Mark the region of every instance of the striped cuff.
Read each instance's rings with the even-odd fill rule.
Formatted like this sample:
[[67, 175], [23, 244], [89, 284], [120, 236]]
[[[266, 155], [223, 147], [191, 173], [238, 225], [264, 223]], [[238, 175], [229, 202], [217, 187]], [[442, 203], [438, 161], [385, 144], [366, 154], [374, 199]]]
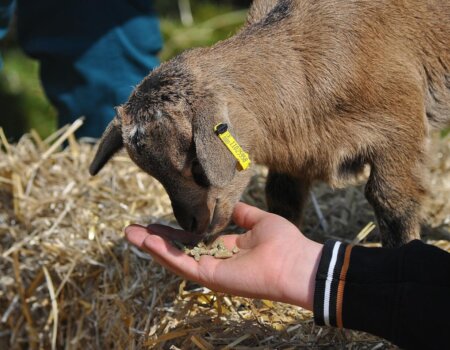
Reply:
[[316, 324], [343, 328], [342, 313], [342, 306], [346, 276], [350, 260], [351, 251], [353, 246], [334, 240], [330, 240], [325, 243], [322, 253], [321, 259], [316, 276], [315, 292], [314, 299], [314, 317]]

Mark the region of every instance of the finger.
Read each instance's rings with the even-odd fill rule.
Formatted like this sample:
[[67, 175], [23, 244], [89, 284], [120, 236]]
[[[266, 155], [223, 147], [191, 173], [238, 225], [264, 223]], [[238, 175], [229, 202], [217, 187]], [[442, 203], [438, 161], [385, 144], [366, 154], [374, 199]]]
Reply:
[[[254, 295], [246, 291], [242, 292], [242, 280], [237, 271], [241, 271], [243, 267], [237, 256], [229, 259], [223, 260], [208, 256], [202, 256], [199, 262], [179, 251], [158, 235], [153, 235], [147, 228], [140, 226], [134, 225], [125, 229], [127, 239], [134, 244], [136, 243], [142, 249], [150, 253], [156, 262], [164, 266], [168, 269], [186, 279], [194, 281], [216, 291], [248, 296]], [[227, 247], [231, 247], [236, 241], [238, 235], [230, 235], [223, 238]], [[244, 262], [245, 267], [251, 265]]]
[[233, 214], [233, 219], [236, 224], [246, 229], [251, 229], [257, 222], [261, 220], [265, 217], [270, 214], [260, 209], [246, 204], [239, 201], [235, 206]]
[[140, 225], [131, 225], [125, 229], [125, 233], [127, 238], [129, 242], [136, 246], [136, 247], [141, 248], [143, 247], [143, 243], [148, 235], [146, 228]]
[[174, 240], [184, 244], [194, 244], [198, 243], [202, 236], [194, 234], [190, 232], [179, 229], [176, 229], [168, 226], [157, 224], [152, 224], [147, 227], [152, 233], [160, 236], [167, 240]]
[[148, 252], [161, 264], [177, 274], [187, 279], [199, 282], [198, 263], [191, 257], [178, 250], [163, 238], [157, 235], [152, 234], [147, 228], [140, 226], [134, 225], [126, 228], [125, 233], [127, 238], [131, 243]]

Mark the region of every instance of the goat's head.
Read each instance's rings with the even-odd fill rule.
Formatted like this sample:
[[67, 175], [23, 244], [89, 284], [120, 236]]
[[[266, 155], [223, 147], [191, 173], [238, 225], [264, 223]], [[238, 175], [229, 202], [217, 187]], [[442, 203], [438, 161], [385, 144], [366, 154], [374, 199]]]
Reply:
[[220, 98], [208, 92], [207, 87], [197, 87], [194, 80], [180, 62], [174, 61], [160, 67], [143, 80], [124, 105], [117, 108], [117, 114], [106, 130], [102, 138], [96, 155], [90, 167], [90, 173], [94, 176], [118, 150], [125, 147], [131, 159], [143, 170], [158, 180], [165, 188], [171, 200], [175, 216], [183, 229], [197, 234], [201, 237], [219, 232], [228, 224], [234, 205], [238, 201], [250, 178], [250, 171], [237, 171], [237, 161], [213, 131], [216, 124], [226, 122], [233, 133], [233, 127], [229, 119], [226, 104], [219, 102]]

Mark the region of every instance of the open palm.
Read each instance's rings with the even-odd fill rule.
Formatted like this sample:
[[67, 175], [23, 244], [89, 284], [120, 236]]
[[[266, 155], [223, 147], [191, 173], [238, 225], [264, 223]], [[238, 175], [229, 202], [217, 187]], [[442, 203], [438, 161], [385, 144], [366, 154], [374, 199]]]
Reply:
[[208, 256], [201, 256], [199, 263], [173, 246], [167, 240], [182, 240], [190, 235], [188, 232], [160, 225], [152, 225], [145, 227], [134, 225], [127, 228], [126, 233], [128, 240], [135, 245], [151, 254], [155, 260], [175, 273], [185, 278], [196, 282], [216, 291], [247, 297], [261, 298], [292, 303], [311, 309], [315, 273], [322, 246], [305, 238], [295, 226], [283, 218], [242, 203], [237, 203], [232, 217], [238, 225], [248, 230], [244, 235], [227, 235], [222, 237], [225, 244], [230, 250], [234, 245], [241, 249], [239, 253], [228, 259], [223, 260]]

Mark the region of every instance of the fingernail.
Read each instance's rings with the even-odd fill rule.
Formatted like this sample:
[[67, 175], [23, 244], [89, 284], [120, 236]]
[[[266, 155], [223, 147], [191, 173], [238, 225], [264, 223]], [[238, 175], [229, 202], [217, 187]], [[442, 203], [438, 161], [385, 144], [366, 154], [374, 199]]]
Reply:
[[143, 231], [141, 226], [134, 225], [126, 228], [125, 229], [125, 234], [128, 241], [133, 244], [139, 247], [141, 247], [145, 239], [148, 235], [145, 230], [145, 227]]

